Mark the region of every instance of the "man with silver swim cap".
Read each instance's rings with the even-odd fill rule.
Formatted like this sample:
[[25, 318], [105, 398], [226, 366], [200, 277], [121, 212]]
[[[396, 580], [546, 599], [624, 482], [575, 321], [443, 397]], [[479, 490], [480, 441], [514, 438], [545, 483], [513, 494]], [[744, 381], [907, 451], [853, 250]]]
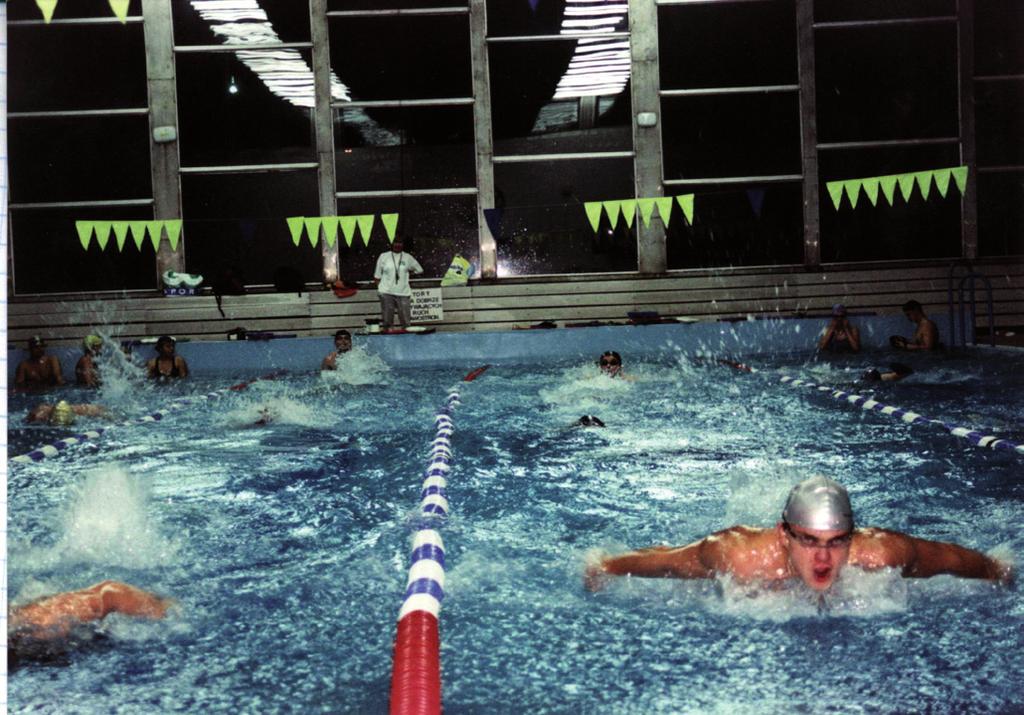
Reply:
[[852, 531], [854, 527], [852, 510], [846, 489], [836, 482], [823, 476], [815, 476], [800, 483], [791, 490], [782, 514], [783, 522], [810, 529]]
[[617, 556], [605, 557], [588, 564], [584, 581], [590, 590], [599, 590], [609, 574], [645, 577], [710, 578], [726, 574], [745, 582], [758, 581], [777, 582], [798, 579], [816, 592], [826, 592], [839, 577], [843, 568], [848, 565], [870, 571], [885, 568], [899, 569], [904, 577], [927, 577], [944, 574], [1009, 583], [1012, 579], [1012, 567], [977, 551], [954, 544], [927, 540], [880, 528], [855, 528], [852, 510], [846, 489], [831, 479], [817, 475], [798, 484], [791, 490], [780, 520], [774, 527], [762, 528], [737, 525], [682, 547], [656, 546]]

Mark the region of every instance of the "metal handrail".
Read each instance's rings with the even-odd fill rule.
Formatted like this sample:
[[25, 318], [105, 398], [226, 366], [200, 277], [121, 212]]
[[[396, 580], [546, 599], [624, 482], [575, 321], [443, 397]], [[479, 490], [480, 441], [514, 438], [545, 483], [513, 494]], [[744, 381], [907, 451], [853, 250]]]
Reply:
[[[968, 335], [965, 315], [966, 305], [964, 297], [965, 289], [969, 290], [970, 304], [970, 343], [976, 345], [977, 300], [974, 281], [980, 280], [985, 288], [988, 320], [990, 346], [995, 346], [995, 329], [992, 290], [991, 283], [987, 276], [974, 270], [970, 261], [962, 260], [951, 264], [948, 276], [947, 287], [950, 339], [950, 346], [957, 345], [956, 319], [959, 318], [960, 336], [960, 344], [966, 348], [968, 341]], [[956, 270], [962, 265], [968, 272], [959, 279], [957, 301], [954, 303], [953, 286]]]

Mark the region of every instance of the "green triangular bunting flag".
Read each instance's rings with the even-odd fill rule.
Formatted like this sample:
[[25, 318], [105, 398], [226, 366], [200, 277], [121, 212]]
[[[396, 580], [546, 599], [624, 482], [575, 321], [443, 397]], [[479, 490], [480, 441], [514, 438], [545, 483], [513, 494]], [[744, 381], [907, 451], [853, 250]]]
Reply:
[[296, 247], [299, 245], [305, 220], [305, 217], [287, 217], [286, 221], [288, 225], [293, 243]]
[[347, 245], [351, 248], [357, 217], [353, 216], [342, 216], [338, 218], [340, 226]]
[[858, 201], [861, 184], [861, 179], [852, 179], [843, 181], [843, 187], [847, 197], [851, 205], [851, 207], [855, 209]]
[[357, 219], [359, 229], [365, 246], [368, 246], [375, 218], [375, 214], [370, 214], [368, 215], [361, 215], [356, 217]]
[[337, 216], [324, 216], [322, 219], [322, 223], [326, 244], [327, 242], [328, 247], [333, 248], [337, 239], [337, 235], [339, 219]]
[[149, 232], [151, 242], [155, 251], [159, 251], [159, 245], [161, 238], [161, 233], [164, 222], [161, 220], [146, 221], [147, 228]]
[[923, 199], [927, 200], [930, 192], [932, 175], [931, 171], [914, 172], [915, 180], [921, 193]]
[[831, 181], [826, 184], [828, 192], [835, 208], [837, 211], [839, 208], [843, 193], [843, 189], [844, 181]]
[[951, 173], [956, 184], [961, 193], [961, 194], [965, 193], [968, 170], [967, 166], [952, 168]]
[[915, 181], [915, 175], [912, 173], [903, 174], [897, 175], [897, 180], [901, 194], [906, 202], [909, 202]]
[[885, 176], [879, 177], [879, 185], [888, 203], [892, 205], [894, 201], [895, 189], [897, 181], [897, 177], [894, 175]]
[[654, 199], [656, 206], [658, 207], [659, 215], [664, 226], [667, 228], [670, 222], [673, 202], [673, 197], [659, 197]]
[[182, 219], [165, 220], [165, 227], [170, 245], [172, 251], [176, 251], [181, 230], [182, 224]]
[[385, 229], [389, 242], [393, 242], [396, 234], [396, 230], [399, 218], [399, 213], [388, 213], [380, 215], [381, 222]]
[[129, 221], [128, 224], [130, 234], [138, 250], [141, 250], [144, 239], [145, 239], [146, 225], [146, 221]]
[[631, 199], [621, 201], [621, 209], [628, 228], [631, 228], [636, 214], [636, 199]]
[[128, 8], [129, 6], [130, 0], [109, 0], [109, 4], [115, 15], [121, 22], [122, 24], [126, 24]]
[[94, 230], [94, 221], [76, 221], [75, 224], [80, 242], [84, 250], [87, 250]]
[[608, 201], [604, 201], [603, 204], [608, 216], [612, 230], [617, 226], [617, 224], [622, 202], [618, 200], [612, 200]]
[[584, 205], [587, 216], [594, 232], [596, 233], [599, 226], [602, 207], [602, 202], [586, 202]]
[[36, 3], [43, 15], [44, 21], [47, 25], [51, 21], [55, 8], [57, 4], [57, 0], [36, 0]]
[[318, 244], [320, 232], [321, 218], [319, 217], [305, 217], [304, 222], [305, 228], [311, 245], [314, 247]]
[[936, 187], [942, 197], [945, 198], [947, 194], [950, 180], [951, 178], [951, 169], [938, 169], [933, 172]]
[[96, 238], [101, 250], [105, 248], [109, 240], [112, 222], [108, 221], [97, 221], [95, 224]]
[[680, 195], [675, 197], [678, 202], [688, 223], [692, 226], [693, 225], [694, 205], [694, 194], [687, 194], [685, 195]]
[[861, 183], [865, 194], [873, 206], [877, 205], [878, 192], [879, 188], [879, 179], [875, 177], [871, 178], [863, 179]]
[[637, 202], [640, 212], [641, 219], [645, 227], [649, 225], [655, 204], [655, 198], [639, 198]]
[[127, 239], [128, 225], [127, 221], [112, 221], [112, 226], [115, 236], [116, 245], [119, 252], [121, 252]]

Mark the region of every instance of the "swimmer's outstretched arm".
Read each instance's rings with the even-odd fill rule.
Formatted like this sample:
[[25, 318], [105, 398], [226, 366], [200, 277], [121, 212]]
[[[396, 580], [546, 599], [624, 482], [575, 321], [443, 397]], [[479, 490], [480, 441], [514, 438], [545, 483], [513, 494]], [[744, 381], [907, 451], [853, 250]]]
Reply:
[[925, 578], [942, 574], [948, 574], [964, 578], [985, 579], [1009, 584], [1012, 580], [1012, 567], [1008, 564], [995, 560], [975, 550], [951, 543], [934, 541], [913, 537], [903, 533], [878, 529], [869, 529], [864, 531], [870, 536], [856, 561], [865, 568], [891, 567], [900, 568], [904, 577]]
[[595, 591], [600, 589], [608, 575], [628, 575], [651, 578], [668, 577], [693, 579], [712, 577], [716, 570], [711, 538], [708, 537], [692, 544], [681, 547], [656, 546], [616, 556], [606, 557], [588, 566], [585, 576], [585, 585], [590, 590]]

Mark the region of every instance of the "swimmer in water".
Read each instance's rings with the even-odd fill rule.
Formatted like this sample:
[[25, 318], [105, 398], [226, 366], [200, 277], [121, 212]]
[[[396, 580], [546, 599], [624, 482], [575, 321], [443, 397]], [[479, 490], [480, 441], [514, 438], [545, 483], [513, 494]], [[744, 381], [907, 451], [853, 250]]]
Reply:
[[641, 577], [709, 578], [728, 573], [740, 581], [778, 582], [798, 579], [816, 592], [823, 593], [830, 588], [848, 564], [868, 571], [886, 568], [899, 568], [904, 577], [927, 577], [943, 574], [1008, 583], [1013, 579], [1011, 566], [959, 545], [920, 539], [898, 532], [877, 528], [855, 526], [847, 491], [840, 484], [821, 476], [815, 476], [796, 485], [790, 493], [780, 521], [772, 528], [734, 526], [683, 547], [657, 546], [626, 554], [608, 557], [588, 567], [585, 577], [587, 589], [598, 591], [609, 575], [629, 575]]
[[15, 377], [15, 388], [34, 388], [50, 386], [59, 386], [64, 384], [61, 365], [57, 357], [46, 354], [47, 345], [44, 339], [38, 336], [33, 336], [27, 341], [29, 357], [18, 364]]
[[176, 354], [176, 341], [168, 335], [159, 337], [155, 346], [157, 357], [149, 360], [147, 364], [148, 377], [156, 379], [185, 378], [189, 375], [188, 366], [184, 358]]
[[336, 370], [338, 357], [352, 350], [352, 341], [350, 331], [342, 329], [335, 332], [334, 343], [335, 350], [327, 355], [323, 360], [321, 366], [321, 370]]
[[605, 427], [605, 423], [599, 418], [593, 415], [584, 415], [577, 421], [576, 425], [586, 427]]
[[101, 337], [91, 333], [83, 339], [83, 354], [76, 364], [75, 371], [77, 384], [86, 386], [95, 387], [100, 385], [100, 378], [96, 360], [102, 351], [103, 341]]
[[913, 370], [908, 366], [901, 363], [891, 363], [887, 371], [883, 372], [875, 368], [870, 369], [863, 375], [862, 380], [867, 382], [890, 381], [898, 381], [913, 373]]
[[73, 637], [82, 626], [97, 624], [110, 614], [115, 613], [150, 619], [163, 619], [173, 602], [124, 583], [108, 580], [83, 589], [48, 596], [23, 605], [11, 607], [8, 614], [8, 665], [17, 664], [21, 657], [53, 655], [70, 645]]
[[42, 403], [33, 408], [26, 417], [26, 422], [46, 422], [55, 426], [69, 426], [75, 423], [76, 416], [85, 416], [108, 417], [109, 413], [103, 406], [92, 404], [70, 404], [66, 401], [62, 400], [54, 404]]

